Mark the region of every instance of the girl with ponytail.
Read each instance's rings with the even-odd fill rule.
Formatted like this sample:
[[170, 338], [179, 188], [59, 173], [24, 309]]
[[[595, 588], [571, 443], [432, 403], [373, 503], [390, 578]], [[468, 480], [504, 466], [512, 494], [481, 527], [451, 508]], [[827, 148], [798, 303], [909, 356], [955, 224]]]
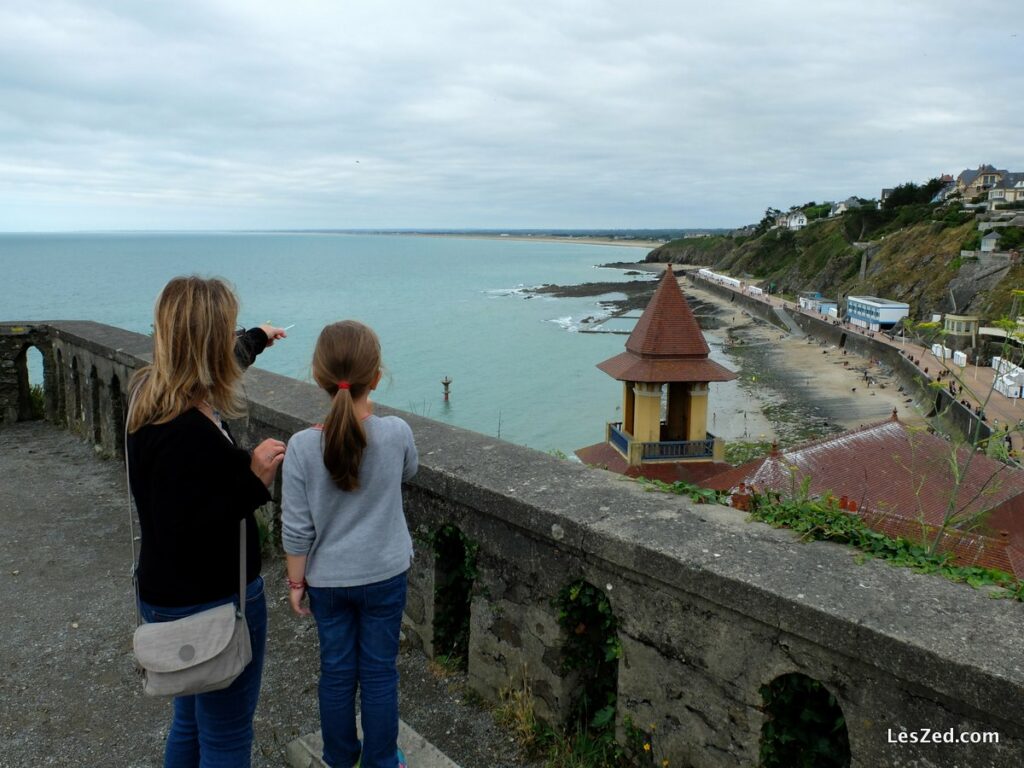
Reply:
[[[312, 363], [313, 378], [331, 400], [323, 425], [300, 431], [291, 438], [285, 455], [282, 506], [282, 541], [286, 553], [291, 607], [299, 616], [315, 616], [322, 651], [319, 699], [324, 747], [322, 759], [330, 768], [404, 768], [405, 758], [398, 746], [398, 655], [401, 620], [406, 598], [406, 575], [412, 559], [412, 543], [402, 508], [401, 485], [417, 472], [418, 458], [410, 427], [401, 417], [375, 415], [370, 396], [381, 378], [380, 344], [375, 332], [361, 323], [349, 320], [324, 327], [317, 342]], [[356, 739], [355, 694], [359, 687], [364, 743]]]

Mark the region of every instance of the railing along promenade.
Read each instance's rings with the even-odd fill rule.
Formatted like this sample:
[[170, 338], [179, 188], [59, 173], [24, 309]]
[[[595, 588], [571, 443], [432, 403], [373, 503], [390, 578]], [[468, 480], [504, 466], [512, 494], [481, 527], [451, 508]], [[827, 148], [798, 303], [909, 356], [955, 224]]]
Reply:
[[[756, 765], [766, 719], [770, 718], [761, 690], [786, 675], [819, 681], [842, 708], [853, 766], [1024, 766], [1024, 605], [872, 560], [862, 564], [845, 548], [825, 543], [802, 543], [791, 533], [748, 522], [741, 512], [723, 507], [694, 505], [685, 498], [648, 492], [621, 477], [410, 414], [402, 414], [414, 429], [421, 457], [421, 471], [405, 489], [407, 517], [419, 544], [411, 576], [405, 633], [428, 654], [434, 653], [435, 617], [454, 608], [437, 602], [436, 588], [453, 564], [438, 561], [428, 542], [441, 527], [453, 527], [476, 546], [475, 576], [469, 600], [468, 678], [470, 686], [488, 701], [526, 679], [540, 715], [554, 723], [565, 718], [577, 689], [577, 676], [562, 672], [567, 638], [579, 628], [563, 627], [553, 604], [564, 587], [581, 579], [599, 589], [609, 600], [622, 650], [612, 682], [619, 734], [631, 723], [647, 732], [659, 765], [739, 768]], [[44, 356], [45, 416], [113, 457], [120, 453], [126, 383], [151, 352], [148, 337], [91, 322], [0, 323], [0, 413], [6, 422], [29, 417], [26, 353], [33, 346]], [[244, 379], [249, 417], [233, 427], [245, 445], [266, 437], [282, 438], [322, 418], [326, 399], [313, 385], [252, 368]], [[998, 744], [947, 743], [945, 735], [998, 732]], [[922, 741], [923, 728], [943, 738]]]

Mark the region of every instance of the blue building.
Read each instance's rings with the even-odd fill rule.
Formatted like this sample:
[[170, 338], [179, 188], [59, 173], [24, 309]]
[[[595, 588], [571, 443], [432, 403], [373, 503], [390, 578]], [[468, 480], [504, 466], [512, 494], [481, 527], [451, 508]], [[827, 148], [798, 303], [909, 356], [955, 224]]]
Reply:
[[902, 319], [909, 316], [909, 305], [905, 303], [871, 296], [848, 296], [847, 302], [846, 318], [851, 324], [874, 331], [885, 330], [891, 328]]

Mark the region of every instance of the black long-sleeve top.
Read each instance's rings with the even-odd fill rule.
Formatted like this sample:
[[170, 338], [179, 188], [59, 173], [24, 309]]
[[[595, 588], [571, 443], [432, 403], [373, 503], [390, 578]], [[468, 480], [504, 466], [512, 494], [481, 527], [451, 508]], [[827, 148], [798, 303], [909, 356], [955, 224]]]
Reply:
[[[250, 454], [232, 443], [209, 418], [194, 408], [165, 423], [145, 426], [127, 437], [131, 489], [136, 501], [142, 534], [138, 570], [140, 597], [154, 606], [178, 607], [204, 603], [237, 594], [239, 569], [238, 556], [239, 520], [246, 520], [247, 562], [247, 583], [261, 573], [260, 545], [254, 511], [271, 498], [268, 490], [250, 468]], [[240, 335], [236, 353], [243, 365], [249, 364], [266, 345], [266, 335], [257, 328]]]

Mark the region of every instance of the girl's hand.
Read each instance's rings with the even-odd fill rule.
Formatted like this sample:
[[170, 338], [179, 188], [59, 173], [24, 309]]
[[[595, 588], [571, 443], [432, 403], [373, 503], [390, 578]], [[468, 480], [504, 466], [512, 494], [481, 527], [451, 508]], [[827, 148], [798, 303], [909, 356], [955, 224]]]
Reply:
[[306, 594], [306, 590], [304, 587], [300, 588], [293, 588], [289, 587], [289, 601], [291, 608], [295, 614], [301, 617], [311, 616], [311, 612], [307, 607], [302, 604]]
[[278, 468], [283, 461], [286, 447], [285, 443], [279, 440], [268, 438], [259, 444], [253, 452], [250, 465], [254, 474], [269, 488], [273, 481]]

